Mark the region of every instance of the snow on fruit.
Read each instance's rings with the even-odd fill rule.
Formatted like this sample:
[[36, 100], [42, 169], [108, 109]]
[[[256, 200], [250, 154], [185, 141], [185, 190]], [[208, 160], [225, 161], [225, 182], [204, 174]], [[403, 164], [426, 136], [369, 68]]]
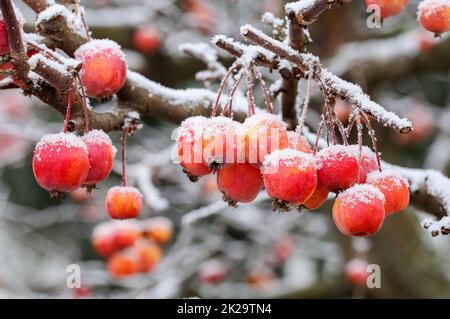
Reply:
[[33, 172], [37, 182], [43, 188], [53, 194], [75, 191], [83, 184], [89, 172], [89, 165], [88, 148], [82, 139], [73, 134], [63, 133], [51, 134], [43, 136], [36, 146], [33, 159]]

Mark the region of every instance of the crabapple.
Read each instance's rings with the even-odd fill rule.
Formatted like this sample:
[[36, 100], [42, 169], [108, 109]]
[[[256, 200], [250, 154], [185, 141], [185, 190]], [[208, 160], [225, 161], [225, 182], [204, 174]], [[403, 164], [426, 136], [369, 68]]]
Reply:
[[224, 164], [230, 164], [238, 162], [240, 152], [236, 145], [236, 129], [240, 124], [227, 117], [220, 116], [209, 119], [204, 123], [202, 141], [203, 160], [211, 169], [218, 169], [222, 168]]
[[247, 163], [238, 163], [228, 166], [227, 166], [218, 171], [217, 176], [217, 182], [219, 190], [224, 194], [224, 199], [233, 206], [238, 202], [248, 203], [254, 200], [263, 186], [263, 182], [260, 171], [259, 169]]
[[295, 206], [303, 204], [313, 193], [317, 184], [317, 174], [312, 155], [295, 150], [288, 149], [274, 151], [265, 158], [262, 169], [264, 184], [267, 194], [273, 198], [279, 201], [290, 203]]
[[170, 242], [173, 236], [173, 226], [172, 222], [168, 219], [164, 217], [155, 217], [142, 222], [141, 228], [144, 235], [148, 239], [152, 240], [158, 244], [162, 245]]
[[95, 250], [98, 254], [105, 257], [110, 255], [116, 251], [116, 247], [114, 239], [114, 228], [111, 223], [107, 222], [108, 223], [102, 223], [97, 225], [94, 229], [92, 235], [92, 243]]
[[408, 4], [408, 0], [365, 0], [365, 4], [367, 8], [368, 6], [372, 5], [377, 5], [380, 9], [380, 13], [382, 18], [386, 18], [392, 16], [398, 15], [406, 6]]
[[126, 64], [123, 52], [118, 44], [110, 40], [99, 40], [95, 39], [82, 45], [75, 51], [74, 55], [76, 59], [82, 62], [81, 77], [81, 83], [85, 86], [87, 95], [93, 98], [101, 99], [108, 98], [122, 87], [125, 82], [126, 76]]
[[106, 196], [105, 203], [105, 207], [111, 218], [116, 219], [125, 219], [134, 218], [138, 216], [141, 210], [142, 206], [142, 195], [140, 191], [136, 188], [128, 186], [116, 186], [109, 189]]
[[201, 32], [206, 33], [210, 33], [210, 30], [214, 28], [217, 22], [217, 14], [211, 6], [206, 1], [202, 0], [186, 0], [187, 7], [186, 8], [191, 17], [192, 17], [193, 23]]
[[450, 0], [423, 0], [418, 7], [418, 17], [419, 21], [423, 28], [438, 35], [442, 33], [446, 32], [450, 30]]
[[365, 183], [368, 174], [378, 169], [377, 159], [375, 153], [366, 146], [362, 146], [361, 150], [361, 154], [360, 153], [359, 145], [351, 145], [350, 148], [353, 149], [354, 153], [357, 154], [357, 160], [360, 160], [359, 174], [359, 178], [358, 183]]
[[379, 189], [374, 186], [366, 184], [356, 184], [338, 195], [333, 205], [332, 211], [333, 219], [338, 229], [344, 234], [354, 236], [368, 236], [377, 233], [384, 221], [385, 216], [384, 203], [384, 195]]
[[212, 171], [203, 161], [203, 144], [202, 140], [203, 136], [203, 128], [208, 119], [201, 116], [195, 116], [187, 119], [182, 122], [178, 132], [177, 147], [179, 161], [183, 169], [190, 179], [192, 181], [197, 181], [199, 177], [210, 174]]
[[365, 285], [369, 276], [369, 272], [367, 270], [368, 265], [367, 261], [364, 260], [359, 258], [355, 258], [350, 261], [346, 264], [345, 271], [347, 279], [353, 284], [356, 285], [360, 286]]
[[410, 193], [408, 187], [408, 183], [401, 175], [394, 171], [387, 170], [382, 172], [373, 172], [369, 175], [367, 179], [367, 183], [372, 185], [376, 187], [384, 194], [385, 200], [384, 206], [386, 215], [387, 216], [400, 211], [408, 207], [410, 197]]
[[140, 271], [140, 258], [136, 252], [129, 249], [126, 250], [115, 252], [112, 256], [108, 258], [107, 264], [107, 268], [111, 276], [119, 278], [121, 277], [125, 277], [133, 275]]
[[74, 191], [82, 185], [88, 174], [89, 170], [88, 148], [82, 139], [73, 134], [61, 133], [58, 134], [51, 134], [43, 136], [36, 146], [33, 159], [33, 170], [36, 180], [40, 186], [51, 193], [68, 192]]
[[86, 185], [94, 185], [106, 179], [109, 175], [112, 169], [115, 154], [116, 150], [107, 134], [101, 130], [93, 130], [82, 136], [82, 139], [86, 144], [88, 148], [88, 152], [90, 167], [88, 175], [83, 183]]
[[113, 234], [114, 244], [116, 249], [120, 249], [131, 246], [137, 241], [141, 234], [141, 230], [137, 223], [131, 220], [126, 221], [113, 221], [112, 226], [113, 224]]
[[136, 245], [132, 247], [136, 252], [139, 258], [139, 272], [146, 272], [150, 271], [159, 263], [162, 258], [162, 251], [160, 247], [154, 243], [146, 241], [139, 241]]
[[239, 131], [238, 135], [242, 135], [245, 147], [245, 156], [246, 162], [260, 166], [264, 160], [265, 156], [276, 150], [286, 148], [289, 142], [288, 139], [286, 125], [278, 116], [271, 114], [257, 114], [246, 118]]
[[356, 152], [354, 148], [348, 146], [338, 145], [333, 145], [319, 151], [316, 156], [318, 184], [326, 188], [331, 192], [336, 192], [348, 188], [357, 182], [358, 174], [358, 152]]
[[317, 184], [316, 188], [312, 194], [303, 205], [310, 210], [314, 210], [317, 209], [323, 205], [326, 201], [328, 197], [329, 193], [328, 189], [319, 184]]
[[199, 268], [198, 273], [198, 278], [202, 283], [215, 285], [223, 281], [226, 276], [228, 271], [228, 267], [223, 262], [219, 260], [213, 259], [214, 260], [209, 260], [202, 263]]
[[311, 148], [309, 144], [306, 139], [302, 135], [295, 131], [287, 131], [288, 141], [288, 148], [294, 149], [303, 152], [308, 153], [312, 153]]
[[161, 35], [159, 31], [155, 28], [151, 26], [142, 26], [137, 28], [134, 32], [132, 37], [134, 46], [140, 51], [145, 53], [152, 54], [157, 50], [160, 45], [161, 41]]

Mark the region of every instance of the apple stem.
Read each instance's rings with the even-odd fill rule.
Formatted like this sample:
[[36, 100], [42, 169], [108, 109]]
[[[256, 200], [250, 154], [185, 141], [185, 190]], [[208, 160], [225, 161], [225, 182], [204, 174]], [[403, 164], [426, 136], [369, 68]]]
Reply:
[[128, 130], [127, 128], [124, 128], [122, 132], [121, 142], [122, 152], [122, 186], [127, 186], [126, 169], [126, 142]]
[[73, 95], [73, 78], [70, 82], [69, 90], [69, 94], [67, 107], [65, 121], [64, 129], [64, 133], [67, 133], [68, 129], [68, 125], [70, 120], [70, 116], [72, 103]]
[[83, 107], [84, 115], [84, 133], [87, 133], [89, 130], [89, 119], [88, 115], [87, 98], [86, 94], [85, 89], [81, 81], [81, 78], [79, 74], [75, 75], [77, 76], [78, 84], [79, 84], [82, 96]]

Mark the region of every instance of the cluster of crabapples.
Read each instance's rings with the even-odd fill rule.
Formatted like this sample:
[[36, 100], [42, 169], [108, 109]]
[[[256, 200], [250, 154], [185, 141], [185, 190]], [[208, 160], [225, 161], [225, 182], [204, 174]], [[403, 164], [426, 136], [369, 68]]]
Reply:
[[[422, 0], [418, 6], [418, 18], [419, 22], [423, 28], [437, 35], [450, 31], [450, 0]], [[409, 0], [364, 0], [366, 6], [371, 9], [378, 7], [381, 18], [386, 18], [400, 14], [407, 5]]]
[[342, 233], [354, 236], [366, 236], [374, 234], [381, 228], [385, 217], [406, 208], [409, 202], [409, 191], [407, 181], [394, 171], [379, 171], [376, 154], [367, 147], [356, 145], [333, 145], [325, 148], [314, 154], [305, 138], [297, 132], [287, 130], [286, 124], [273, 114], [257, 114], [247, 118], [242, 124], [222, 116], [207, 118], [198, 116], [189, 118], [182, 123], [179, 132], [177, 143], [179, 162], [190, 179], [194, 181], [200, 177], [216, 172], [218, 188], [224, 195], [224, 200], [234, 207], [238, 202], [246, 203], [253, 201], [263, 188], [274, 201], [274, 207], [285, 211], [295, 207], [315, 210], [322, 206], [328, 198], [330, 192], [338, 194], [332, 208], [335, 224]]
[[[49, 134], [42, 137], [35, 147], [33, 162], [33, 173], [38, 184], [50, 193], [52, 197], [60, 197], [64, 193], [69, 193], [77, 191], [82, 186], [90, 190], [95, 188], [97, 184], [105, 180], [109, 175], [112, 169], [116, 150], [107, 134], [100, 130], [92, 130], [80, 137], [72, 133]], [[112, 219], [124, 219], [137, 217], [142, 207], [142, 195], [136, 188], [128, 186], [116, 186], [109, 189], [106, 196], [105, 206]]]
[[162, 258], [163, 254], [161, 246], [171, 242], [173, 235], [173, 225], [169, 219], [162, 217], [155, 217], [146, 220], [136, 221], [138, 220], [116, 221], [107, 221], [99, 224], [94, 228], [92, 236], [92, 243], [96, 252], [107, 259], [107, 268], [110, 274], [114, 277], [124, 277], [147, 272], [152, 271]]

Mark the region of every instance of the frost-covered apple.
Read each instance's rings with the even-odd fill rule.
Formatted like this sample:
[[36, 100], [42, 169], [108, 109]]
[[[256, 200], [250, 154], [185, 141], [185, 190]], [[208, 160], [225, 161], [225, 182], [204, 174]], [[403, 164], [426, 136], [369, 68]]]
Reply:
[[141, 210], [142, 206], [142, 195], [140, 191], [136, 188], [128, 186], [116, 186], [109, 189], [106, 196], [105, 203], [106, 209], [112, 219], [127, 219], [134, 218], [138, 216]]
[[266, 157], [261, 170], [263, 175], [264, 185], [269, 196], [279, 201], [289, 203], [294, 206], [298, 206], [305, 203], [309, 197], [313, 194], [317, 184], [317, 173], [314, 164], [314, 160], [311, 155], [292, 149], [276, 150]]
[[384, 221], [385, 216], [384, 203], [385, 199], [383, 194], [379, 189], [374, 186], [366, 184], [358, 184], [339, 194], [334, 203], [332, 210], [333, 219], [338, 229], [344, 234], [352, 236], [369, 236], [378, 232]]
[[423, 28], [438, 35], [446, 32], [450, 30], [450, 0], [423, 0], [418, 7], [418, 17], [419, 21]]
[[116, 151], [109, 136], [103, 130], [93, 130], [82, 136], [82, 139], [86, 144], [88, 148], [88, 152], [90, 167], [88, 175], [83, 183], [86, 185], [94, 185], [106, 179], [109, 175], [112, 169], [114, 158]]
[[36, 146], [33, 159], [33, 170], [36, 180], [41, 187], [52, 193], [71, 192], [76, 190], [84, 183], [89, 171], [89, 160], [87, 147], [83, 140], [73, 134], [60, 133], [58, 134], [51, 134], [43, 136]]
[[259, 169], [247, 163], [239, 163], [227, 166], [218, 171], [217, 176], [217, 182], [219, 190], [224, 194], [224, 199], [233, 206], [238, 202], [248, 203], [254, 200], [263, 186], [263, 181]]
[[91, 97], [100, 99], [104, 98], [108, 98], [122, 87], [125, 82], [126, 76], [126, 64], [124, 55], [119, 45], [111, 40], [93, 40], [84, 44], [77, 49], [74, 54], [75, 58], [82, 62], [81, 76], [81, 80], [86, 89], [86, 94]]

